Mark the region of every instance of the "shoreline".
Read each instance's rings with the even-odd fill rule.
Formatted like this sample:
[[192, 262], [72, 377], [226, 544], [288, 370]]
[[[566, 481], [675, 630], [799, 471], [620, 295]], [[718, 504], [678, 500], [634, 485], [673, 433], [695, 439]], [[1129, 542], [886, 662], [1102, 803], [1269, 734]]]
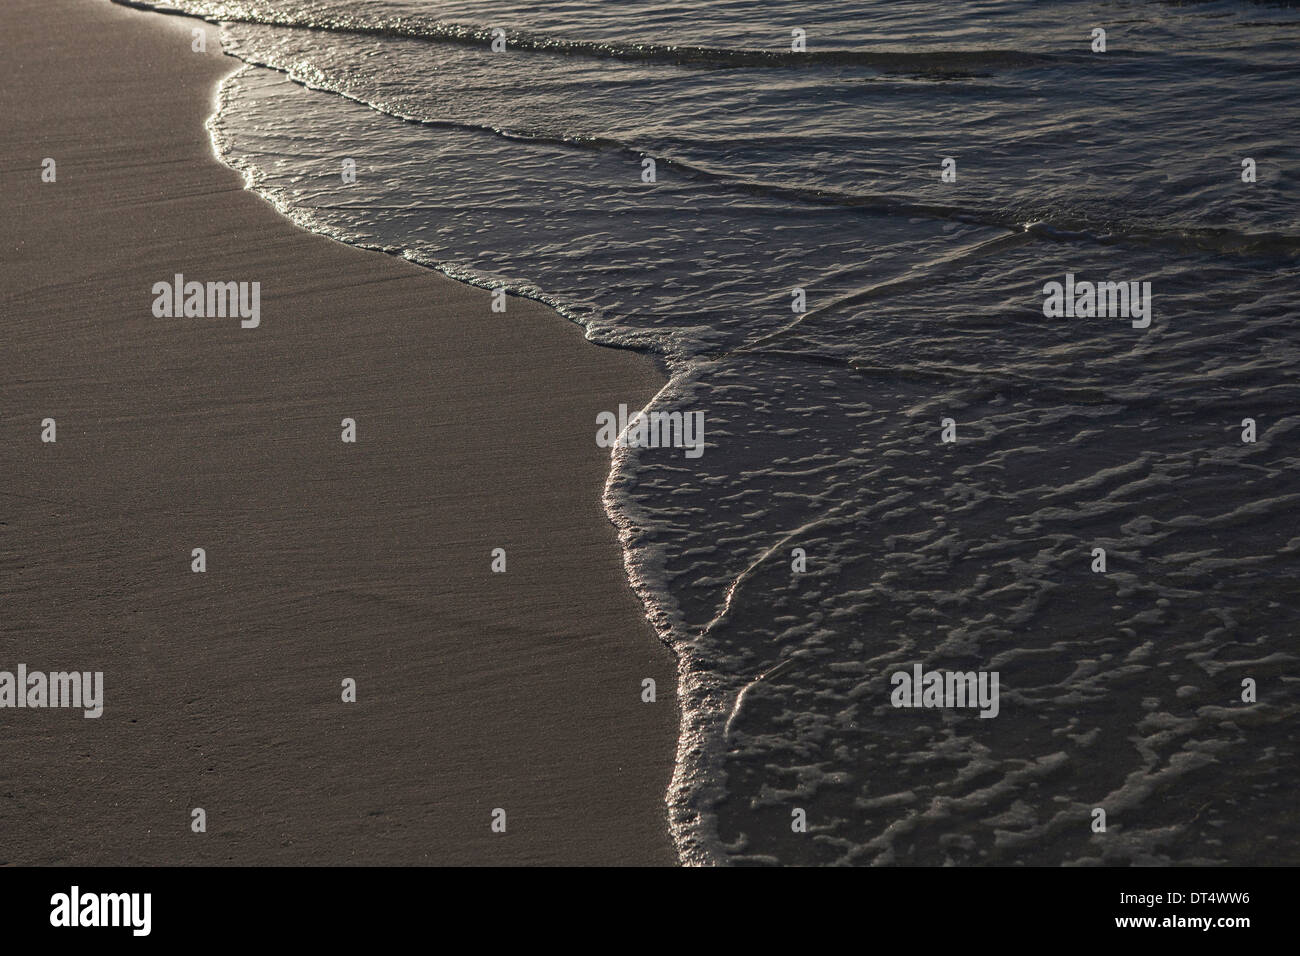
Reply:
[[[676, 665], [633, 592], [601, 493], [613, 464], [592, 439], [596, 411], [648, 400], [664, 382], [648, 357], [591, 346], [579, 328], [541, 303], [512, 296], [506, 314], [490, 313], [487, 292], [402, 259], [353, 247], [292, 224], [217, 157], [205, 123], [221, 81], [243, 65], [222, 55], [215, 24], [91, 0], [19, 0], [8, 9], [6, 95], [15, 130], [3, 148], [15, 191], [3, 265], [12, 350], [3, 418], [7, 494], [2, 556], [10, 580], [4, 656], [40, 667], [105, 671], [104, 717], [90, 722], [41, 711], [7, 725], [13, 759], [1, 774], [0, 826], [30, 835], [1, 864], [159, 864], [676, 863], [665, 800], [677, 746]], [[198, 280], [256, 279], [262, 290], [260, 327], [225, 318], [159, 319], [150, 314], [150, 284], [181, 272]], [[38, 422], [58, 419], [58, 442], [41, 444]], [[341, 417], [356, 419], [358, 442], [340, 443]], [[190, 29], [207, 27], [207, 52], [190, 51]], [[340, 678], [357, 680], [357, 704], [340, 701]], [[507, 573], [489, 571], [494, 546], [507, 548]], [[56, 182], [39, 180], [44, 156], [58, 158]], [[190, 570], [191, 546], [205, 546], [205, 574]], [[657, 703], [640, 702], [642, 678], [657, 680]], [[492, 833], [491, 812], [507, 807], [507, 833]], [[191, 832], [191, 811], [205, 809], [207, 833]]]

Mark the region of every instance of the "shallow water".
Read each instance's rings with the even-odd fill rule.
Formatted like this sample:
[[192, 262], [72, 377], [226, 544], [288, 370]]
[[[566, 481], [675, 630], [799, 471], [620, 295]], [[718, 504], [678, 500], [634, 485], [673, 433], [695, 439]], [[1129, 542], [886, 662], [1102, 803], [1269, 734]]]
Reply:
[[[1300, 10], [1245, 2], [848, 2], [554, 5], [276, 0], [250, 4], [181, 1], [170, 6], [222, 21], [225, 49], [250, 65], [226, 83], [212, 133], [222, 155], [284, 212], [310, 228], [551, 303], [600, 343], [652, 352], [672, 378], [652, 407], [705, 412], [707, 452], [693, 460], [677, 449], [617, 449], [605, 499], [651, 619], [680, 656], [684, 730], [668, 810], [684, 861], [749, 863], [1300, 863], [1294, 807], [1297, 506], [1296, 441], [1300, 434], [1300, 192], [1296, 189]], [[892, 707], [890, 674], [916, 665], [1000, 673], [1000, 713]], [[1065, 278], [1152, 283], [1150, 328], [1119, 318], [1045, 318], [1043, 285]], [[1107, 30], [1107, 52], [1090, 51], [1092, 28]], [[807, 31], [807, 54], [790, 51], [794, 28]], [[1095, 547], [1107, 549], [1107, 573], [1090, 570]], [[807, 812], [808, 833], [791, 832], [793, 809]], [[1242, 443], [1242, 419], [1257, 421], [1258, 441]], [[490, 50], [493, 27], [506, 30], [506, 53]], [[1242, 158], [1256, 160], [1258, 181], [1242, 182]], [[1243, 678], [1257, 682], [1258, 702], [1241, 701]], [[1106, 809], [1107, 832], [1092, 832], [1092, 809]], [[341, 182], [342, 160], [356, 161], [356, 183]], [[807, 571], [792, 572], [792, 549], [806, 550]], [[941, 181], [943, 158], [956, 160], [956, 182]], [[956, 443], [941, 442], [943, 418], [955, 421]], [[793, 289], [805, 290], [807, 311], [792, 312]]]

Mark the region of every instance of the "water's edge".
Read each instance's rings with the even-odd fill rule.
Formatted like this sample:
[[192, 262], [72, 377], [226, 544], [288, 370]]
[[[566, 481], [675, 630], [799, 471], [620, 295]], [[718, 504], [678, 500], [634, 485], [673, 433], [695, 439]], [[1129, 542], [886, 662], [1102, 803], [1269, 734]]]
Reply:
[[[716, 833], [716, 819], [710, 809], [721, 795], [721, 786], [713, 780], [720, 752], [705, 735], [717, 735], [707, 718], [723, 711], [730, 704], [702, 669], [694, 668], [684, 647], [673, 640], [674, 626], [681, 616], [668, 589], [655, 586], [646, 568], [657, 564], [656, 555], [635, 548], [636, 510], [630, 498], [618, 492], [635, 470], [635, 449], [614, 447], [602, 497], [603, 508], [617, 532], [630, 585], [641, 600], [646, 618], [673, 656], [677, 667], [677, 697], [680, 719], [674, 767], [665, 800], [672, 839], [681, 864], [699, 866], [726, 864]], [[260, 184], [255, 167], [233, 154], [222, 132], [221, 119], [229, 105], [231, 91], [240, 77], [262, 68], [299, 82], [283, 70], [245, 62], [229, 51], [225, 53], [243, 64], [222, 78], [216, 90], [214, 108], [204, 123], [216, 159], [242, 176], [246, 189], [257, 194], [286, 219], [305, 230], [366, 251], [395, 255], [461, 283], [487, 289], [499, 287], [495, 280], [427, 259], [406, 248], [386, 248], [355, 241], [304, 216], [296, 215], [292, 207]], [[684, 374], [669, 371], [661, 359], [648, 350], [595, 342], [587, 335], [586, 340], [595, 347], [622, 348], [650, 356], [668, 381], [641, 411], [649, 411], [657, 401], [682, 389]], [[506, 285], [508, 293], [542, 303], [563, 319], [587, 329], [583, 322], [535, 287]], [[135, 9], [150, 9], [125, 0], [112, 0]], [[186, 16], [182, 11], [150, 11]], [[317, 93], [346, 97], [320, 89]]]

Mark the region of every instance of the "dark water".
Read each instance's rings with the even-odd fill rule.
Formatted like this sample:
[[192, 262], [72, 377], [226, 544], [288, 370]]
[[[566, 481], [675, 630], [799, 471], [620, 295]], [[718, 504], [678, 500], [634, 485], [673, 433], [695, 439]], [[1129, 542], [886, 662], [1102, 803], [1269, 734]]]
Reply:
[[[704, 410], [708, 451], [696, 460], [671, 449], [617, 451], [606, 498], [650, 617], [681, 658], [682, 742], [667, 809], [686, 862], [969, 864], [1300, 862], [1295, 804], [1297, 580], [1300, 411], [1300, 56], [1300, 10], [1250, 2], [774, 2], [501, 4], [276, 0], [250, 4], [178, 1], [173, 6], [221, 21], [227, 51], [251, 64], [225, 85], [212, 132], [220, 152], [286, 213], [311, 228], [549, 302], [601, 343], [653, 352], [672, 377], [652, 408]], [[913, 666], [1000, 673], [1000, 713], [891, 707], [891, 673]], [[1083, 280], [1152, 283], [1151, 327], [1120, 318], [1045, 318], [1042, 286], [1072, 273]], [[792, 809], [806, 811], [809, 832], [791, 832]], [[506, 30], [506, 53], [489, 49], [493, 27]], [[957, 442], [940, 442], [943, 418], [955, 420]], [[1107, 832], [1092, 832], [1092, 809], [1106, 810]], [[1096, 547], [1107, 550], [1107, 573], [1090, 569]], [[1090, 50], [1095, 27], [1106, 29], [1106, 53]], [[792, 312], [792, 289], [805, 289], [807, 312]], [[792, 572], [792, 549], [806, 550], [807, 571]], [[791, 51], [793, 29], [806, 31], [807, 52]], [[1242, 442], [1244, 418], [1256, 421], [1257, 442]], [[656, 182], [642, 182], [643, 159], [656, 160]], [[1242, 701], [1243, 679], [1256, 681], [1258, 701]], [[941, 179], [943, 158], [956, 160], [956, 182]], [[340, 181], [348, 157], [358, 181]], [[1258, 181], [1241, 180], [1249, 156]]]

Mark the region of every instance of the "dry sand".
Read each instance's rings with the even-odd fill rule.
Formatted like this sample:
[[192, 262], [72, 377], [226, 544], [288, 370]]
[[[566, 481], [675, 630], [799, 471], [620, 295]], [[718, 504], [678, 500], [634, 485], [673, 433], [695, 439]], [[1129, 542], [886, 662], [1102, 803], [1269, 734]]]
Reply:
[[[0, 862], [21, 864], [216, 863], [674, 863], [663, 800], [676, 745], [675, 665], [646, 622], [625, 578], [615, 533], [599, 503], [609, 455], [594, 444], [596, 412], [646, 402], [662, 381], [648, 360], [589, 345], [578, 329], [538, 304], [511, 298], [505, 315], [490, 312], [489, 295], [395, 258], [350, 248], [293, 227], [214, 158], [204, 126], [219, 79], [239, 64], [220, 55], [217, 29], [208, 24], [208, 54], [191, 52], [193, 20], [141, 12], [97, 0], [5, 0], [0, 17], [3, 182], [0, 421], [0, 668], [103, 670], [106, 704], [98, 721], [69, 710], [0, 710]], [[261, 328], [245, 331], [234, 318], [155, 319], [151, 286], [180, 272], [190, 279], [260, 281]], [[508, 572], [490, 573], [490, 549], [507, 549]], [[358, 443], [340, 442], [342, 418], [357, 419]], [[642, 678], [657, 680], [658, 703], [640, 702]], [[191, 573], [191, 548], [206, 548], [207, 573]], [[57, 160], [57, 183], [40, 182], [42, 158]], [[40, 442], [40, 422], [57, 419], [57, 443]], [[358, 703], [341, 702], [342, 679], [358, 681]], [[507, 833], [491, 833], [491, 812], [507, 809]], [[190, 832], [194, 807], [207, 811], [207, 833]]]

